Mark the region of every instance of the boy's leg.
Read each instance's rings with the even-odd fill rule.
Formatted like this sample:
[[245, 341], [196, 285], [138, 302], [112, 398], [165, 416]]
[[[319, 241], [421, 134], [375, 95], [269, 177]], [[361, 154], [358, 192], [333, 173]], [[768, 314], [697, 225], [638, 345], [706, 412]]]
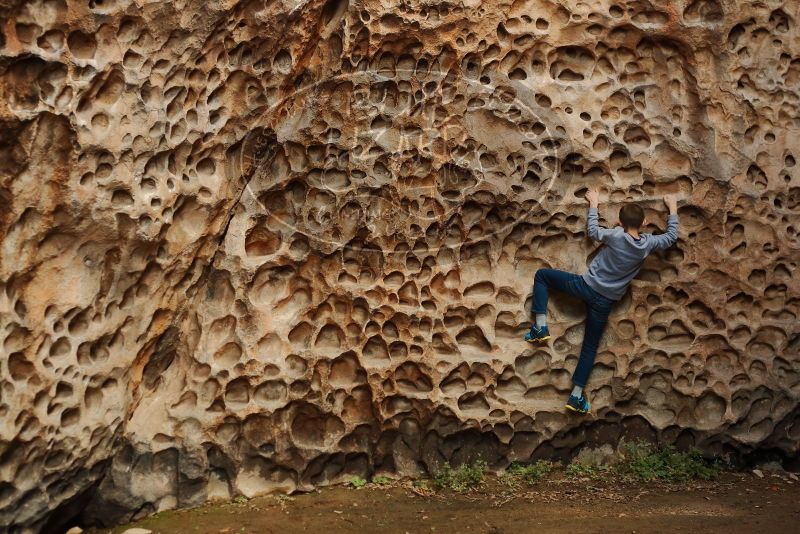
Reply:
[[575, 274], [553, 269], [539, 269], [535, 274], [532, 311], [535, 315], [535, 323], [531, 326], [531, 330], [523, 338], [530, 343], [543, 342], [551, 338], [547, 325], [546, 316], [550, 288], [553, 288], [577, 297], [583, 298], [578, 289], [578, 285], [582, 278]]
[[549, 290], [552, 288], [560, 291], [583, 299], [583, 295], [578, 290], [576, 286], [576, 279], [580, 279], [579, 275], [559, 270], [542, 268], [538, 270], [535, 274], [533, 290], [533, 299], [532, 312], [536, 315], [545, 315], [547, 312], [547, 306], [549, 298]]
[[603, 301], [592, 303], [587, 305], [587, 318], [585, 324], [585, 330], [583, 342], [578, 363], [572, 377], [573, 384], [581, 388], [585, 387], [593, 366], [599, 344], [603, 334], [613, 302], [607, 299], [603, 299]]

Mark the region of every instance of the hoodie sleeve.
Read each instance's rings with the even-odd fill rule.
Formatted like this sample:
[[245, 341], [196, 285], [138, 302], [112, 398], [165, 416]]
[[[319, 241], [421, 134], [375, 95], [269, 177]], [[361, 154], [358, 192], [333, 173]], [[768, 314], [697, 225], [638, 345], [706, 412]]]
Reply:
[[667, 230], [664, 234], [656, 235], [651, 235], [651, 250], [663, 250], [669, 248], [677, 241], [678, 235], [678, 214], [670, 214], [668, 219]]
[[593, 240], [607, 243], [614, 231], [600, 226], [598, 222], [599, 217], [597, 208], [590, 207], [588, 212], [587, 221], [587, 226], [588, 236]]

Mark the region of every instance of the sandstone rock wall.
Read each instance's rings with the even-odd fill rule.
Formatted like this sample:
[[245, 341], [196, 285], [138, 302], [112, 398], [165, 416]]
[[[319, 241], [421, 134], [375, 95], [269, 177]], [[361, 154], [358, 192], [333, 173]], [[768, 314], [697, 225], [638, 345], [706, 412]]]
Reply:
[[[487, 459], [494, 468], [536, 457], [569, 457], [581, 447], [639, 435], [734, 456], [765, 449], [796, 457], [800, 449], [800, 280], [800, 176], [795, 163], [800, 154], [800, 4], [792, 0], [518, 0], [514, 1], [232, 0], [0, 0], [0, 501], [0, 525], [12, 532], [55, 528], [61, 520], [82, 512], [84, 520], [110, 522], [219, 497], [303, 489], [373, 472], [420, 474], [443, 463]], [[582, 420], [561, 409], [582, 339], [582, 307], [569, 299], [555, 298], [551, 310], [554, 339], [549, 347], [533, 348], [520, 340], [528, 324], [532, 275], [541, 266], [581, 271], [595, 246], [586, 239], [583, 192], [590, 183], [602, 186], [607, 224], [623, 200], [643, 201], [653, 230], [663, 226], [662, 194], [683, 194], [679, 244], [649, 261], [614, 312], [588, 389], [596, 414]]]

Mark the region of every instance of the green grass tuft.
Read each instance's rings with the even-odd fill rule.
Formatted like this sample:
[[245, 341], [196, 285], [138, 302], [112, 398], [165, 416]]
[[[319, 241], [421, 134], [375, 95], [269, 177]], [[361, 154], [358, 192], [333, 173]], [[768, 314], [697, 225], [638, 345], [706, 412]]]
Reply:
[[554, 466], [551, 462], [544, 460], [539, 460], [532, 464], [512, 464], [500, 478], [503, 483], [511, 487], [518, 486], [522, 481], [531, 486], [538, 482], [551, 472]]
[[621, 443], [622, 460], [617, 467], [617, 471], [620, 475], [644, 481], [660, 480], [674, 482], [680, 482], [699, 479], [708, 480], [716, 478], [719, 474], [720, 468], [717, 463], [706, 460], [698, 450], [679, 451], [670, 445], [657, 447], [645, 442]]
[[482, 484], [487, 465], [484, 461], [480, 460], [471, 465], [465, 464], [454, 469], [448, 464], [434, 474], [433, 482], [436, 487], [440, 489], [448, 489], [460, 493], [476, 487]]
[[354, 489], [358, 489], [365, 486], [367, 483], [367, 481], [359, 476], [355, 476], [350, 480], [348, 484]]
[[615, 463], [598, 465], [575, 462], [568, 465], [565, 472], [568, 477], [597, 479], [609, 476], [613, 476], [645, 482], [651, 481], [682, 482], [692, 480], [711, 480], [718, 476], [721, 469], [717, 463], [706, 460], [698, 450], [678, 451], [673, 445], [658, 446], [642, 441], [620, 443], [620, 454], [619, 461]]

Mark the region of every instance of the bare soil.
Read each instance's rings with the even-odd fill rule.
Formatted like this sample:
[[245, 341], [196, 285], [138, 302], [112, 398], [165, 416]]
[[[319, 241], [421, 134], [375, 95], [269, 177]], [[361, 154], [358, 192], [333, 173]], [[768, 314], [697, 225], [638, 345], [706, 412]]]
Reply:
[[119, 534], [132, 527], [146, 528], [157, 534], [197, 533], [201, 534], [268, 533], [283, 534], [299, 532], [332, 534], [351, 533], [416, 533], [430, 532], [453, 533], [679, 533], [707, 534], [712, 532], [786, 534], [800, 533], [800, 483], [795, 475], [782, 472], [764, 472], [762, 479], [751, 473], [725, 473], [717, 481], [680, 484], [621, 484], [551, 477], [531, 487], [509, 488], [493, 476], [479, 489], [463, 494], [414, 487], [410, 482], [395, 482], [388, 486], [371, 485], [358, 489], [339, 486], [294, 496], [268, 496], [206, 505], [195, 509], [164, 512], [131, 524], [108, 530], [90, 530], [97, 534]]

